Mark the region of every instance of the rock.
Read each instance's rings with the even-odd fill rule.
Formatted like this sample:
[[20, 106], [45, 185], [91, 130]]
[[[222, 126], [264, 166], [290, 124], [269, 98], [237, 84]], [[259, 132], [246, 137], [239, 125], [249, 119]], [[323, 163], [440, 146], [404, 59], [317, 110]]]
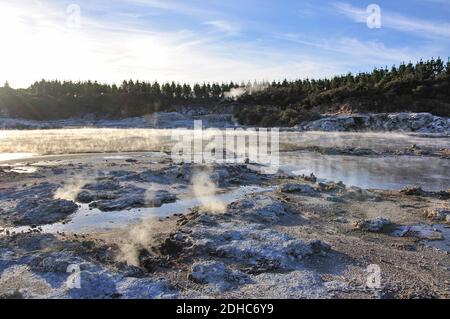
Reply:
[[377, 201], [381, 200], [381, 197], [366, 190], [362, 189], [361, 188], [352, 186], [348, 188], [346, 194], [343, 196], [347, 199], [362, 201], [368, 200]]
[[450, 210], [446, 209], [431, 209], [426, 212], [427, 218], [429, 218], [435, 221], [440, 221], [440, 222], [444, 221], [448, 222], [450, 219]]
[[131, 191], [126, 189], [121, 192], [118, 198], [108, 199], [104, 199], [92, 202], [89, 206], [93, 208], [99, 209], [103, 211], [114, 211], [125, 210], [134, 208], [155, 207], [159, 207], [166, 203], [174, 202], [176, 200], [176, 196], [172, 194], [165, 190], [160, 190], [148, 192], [147, 193], [144, 189], [133, 187]]
[[380, 217], [375, 217], [377, 218], [369, 219], [359, 220], [353, 223], [352, 225], [354, 230], [361, 230], [371, 232], [380, 232], [384, 230], [385, 226], [391, 225], [393, 223], [388, 219]]
[[28, 225], [32, 224], [36, 225], [51, 224], [62, 220], [77, 211], [78, 207], [75, 202], [62, 199], [38, 198], [25, 198], [16, 205], [14, 216], [12, 216], [12, 220], [15, 225]]
[[93, 191], [115, 191], [120, 190], [121, 187], [119, 183], [115, 181], [109, 180], [102, 180], [94, 183], [90, 183], [85, 185], [82, 189]]
[[84, 262], [81, 258], [73, 257], [70, 253], [64, 252], [59, 252], [57, 253], [50, 254], [47, 256], [38, 256], [32, 259], [30, 263], [30, 268], [34, 271], [40, 272], [63, 273], [67, 273], [68, 266], [76, 264], [80, 265]]
[[318, 120], [301, 124], [298, 129], [313, 131], [350, 131], [359, 130], [382, 131], [410, 131], [424, 133], [430, 133], [449, 134], [450, 127], [448, 118], [434, 116], [428, 113], [405, 113], [389, 113], [354, 115], [336, 115], [324, 117]]
[[25, 298], [21, 292], [16, 290], [9, 292], [0, 294], [0, 300], [9, 300], [7, 299], [16, 300], [25, 299]]
[[138, 276], [142, 273], [139, 270], [143, 271], [144, 268], [147, 273], [155, 272], [156, 271], [158, 267], [166, 267], [168, 263], [167, 264], [167, 259], [164, 259], [164, 257], [159, 256], [145, 249], [141, 248], [140, 248], [137, 253], [138, 257], [139, 265], [141, 268], [128, 268], [131, 266], [127, 265], [128, 267], [127, 271], [132, 273], [136, 273]]
[[317, 272], [306, 270], [296, 270], [286, 273], [262, 273], [252, 277], [254, 284], [250, 284], [243, 287], [239, 292], [244, 295], [251, 291], [253, 296], [260, 296], [264, 298], [269, 295], [270, 298], [283, 299], [308, 299], [331, 298], [324, 283], [320, 276]]
[[307, 181], [314, 183], [318, 182], [317, 181], [317, 177], [312, 173], [308, 176], [303, 174], [298, 177], [302, 179], [304, 180]]
[[394, 236], [403, 237], [414, 237], [423, 240], [428, 240], [432, 241], [439, 240], [443, 240], [444, 238], [441, 232], [429, 225], [414, 225], [412, 226], [401, 226], [397, 227], [393, 233]]
[[288, 183], [290, 184], [284, 184], [279, 187], [279, 191], [285, 193], [300, 193], [310, 195], [314, 194], [317, 192], [310, 185], [302, 184]]
[[339, 223], [343, 223], [344, 224], [348, 222], [346, 218], [341, 216], [340, 216], [336, 218], [335, 217], [334, 221]]
[[183, 249], [186, 245], [184, 241], [184, 237], [171, 238], [169, 237], [161, 244], [159, 248], [160, 252], [164, 255], [171, 255], [173, 256], [181, 253]]
[[327, 201], [337, 203], [345, 203], [345, 199], [341, 197], [335, 196], [326, 196], [325, 199]]
[[114, 193], [108, 192], [98, 192], [82, 191], [77, 195], [76, 200], [77, 201], [81, 203], [85, 203], [85, 204], [100, 200], [111, 200], [116, 199], [120, 196], [119, 195]]
[[21, 200], [27, 197], [46, 198], [53, 197], [55, 191], [59, 186], [55, 184], [45, 183], [35, 185], [25, 188], [12, 188], [0, 189], [0, 201], [8, 201]]
[[327, 192], [334, 191], [342, 192], [345, 191], [346, 187], [344, 183], [341, 181], [337, 182], [333, 182], [319, 183], [317, 187], [318, 189], [318, 190]]
[[245, 218], [253, 221], [273, 223], [279, 222], [281, 217], [285, 216], [287, 213], [287, 208], [285, 204], [269, 196], [263, 195], [256, 195], [231, 203], [228, 207], [228, 212], [236, 216]]
[[399, 192], [402, 194], [412, 196], [420, 196], [424, 193], [421, 187], [405, 187]]
[[[1, 285], [6, 282], [13, 283], [12, 288], [18, 286], [24, 298], [40, 299], [95, 298], [105, 299], [118, 298], [173, 298], [178, 296], [178, 292], [172, 288], [166, 280], [134, 277], [126, 277], [125, 272], [110, 269], [112, 264], [104, 260], [100, 260], [96, 253], [98, 246], [93, 248], [87, 256], [89, 260], [85, 259], [85, 251], [82, 247], [83, 243], [75, 241], [64, 241], [56, 239], [54, 235], [44, 234], [19, 234], [10, 238], [0, 238], [2, 247], [8, 247], [14, 249], [8, 257], [0, 250], [0, 265], [2, 272], [0, 280], [1, 294], [9, 287]], [[68, 285], [70, 276], [80, 280], [80, 287]], [[68, 272], [69, 265], [73, 269], [72, 273]]]
[[116, 285], [117, 292], [121, 295], [121, 299], [172, 299], [179, 298], [178, 290], [177, 292], [166, 279], [161, 279], [155, 280], [147, 278], [125, 278], [118, 281]]
[[171, 168], [163, 172], [163, 176], [168, 177], [174, 180], [182, 182], [190, 183], [194, 175], [198, 173], [204, 173], [207, 175], [208, 179], [215, 183], [218, 187], [225, 187], [231, 184], [240, 184], [238, 185], [257, 183], [264, 179], [264, 176], [250, 169], [245, 165], [236, 164], [228, 165], [190, 165], [184, 164], [184, 165]]
[[190, 276], [191, 280], [201, 284], [206, 284], [212, 287], [213, 290], [220, 292], [226, 291], [231, 289], [239, 285], [245, 284], [251, 282], [248, 276], [242, 272], [237, 270], [232, 270], [228, 268], [222, 263], [214, 261], [207, 261], [205, 262], [197, 262], [192, 265], [191, 270]]
[[[85, 185], [83, 188], [78, 194], [76, 200], [82, 203], [90, 203], [89, 208], [97, 208], [103, 211], [114, 211], [125, 210], [133, 208], [154, 207], [159, 207], [165, 203], [169, 203], [176, 200], [176, 196], [165, 190], [147, 190], [143, 188], [132, 185], [128, 185], [122, 186], [118, 181], [107, 178]], [[129, 173], [114, 173], [123, 178], [130, 178]], [[137, 178], [134, 174], [131, 178]]]
[[324, 255], [331, 250], [331, 249], [330, 245], [329, 245], [324, 242], [320, 240], [313, 240], [308, 242], [312, 250], [313, 254]]
[[189, 233], [186, 233], [192, 246], [189, 249], [192, 253], [207, 254], [224, 258], [248, 266], [250, 271], [255, 272], [279, 269], [292, 269], [301, 259], [317, 254], [322, 255], [326, 253], [327, 245], [319, 245], [317, 241], [313, 241], [309, 242], [293, 238], [288, 235], [269, 229], [264, 228], [262, 225], [237, 222], [223, 222], [218, 223], [214, 226], [200, 225], [194, 225], [189, 228]]

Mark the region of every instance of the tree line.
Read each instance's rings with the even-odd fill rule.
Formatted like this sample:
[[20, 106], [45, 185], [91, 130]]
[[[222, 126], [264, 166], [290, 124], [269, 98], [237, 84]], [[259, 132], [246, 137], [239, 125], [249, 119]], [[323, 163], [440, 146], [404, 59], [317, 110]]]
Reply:
[[119, 94], [142, 95], [152, 98], [162, 98], [178, 100], [183, 99], [187, 100], [192, 99], [219, 99], [225, 97], [225, 93], [230, 91], [231, 89], [243, 86], [243, 84], [227, 83], [211, 83], [195, 84], [192, 86], [188, 83], [182, 83], [168, 82], [160, 84], [156, 81], [152, 83], [143, 81], [135, 81], [131, 80], [125, 81], [119, 86], [115, 84], [110, 85], [89, 81], [84, 82], [60, 81], [57, 80], [49, 81], [42, 80], [31, 85], [25, 92], [37, 95], [51, 95], [57, 97], [66, 95], [78, 96], [85, 95], [108, 94]]
[[290, 126], [298, 124], [302, 121], [317, 118], [319, 113], [344, 111], [363, 112], [400, 112], [404, 111], [421, 112], [428, 112], [442, 116], [450, 116], [450, 58], [446, 63], [440, 58], [424, 61], [420, 60], [416, 63], [402, 63], [398, 66], [376, 68], [371, 72], [341, 75], [326, 79], [308, 79], [273, 83], [265, 90], [241, 96], [239, 100], [242, 105], [235, 114], [239, 121], [244, 124], [267, 126]]
[[370, 72], [352, 73], [321, 79], [303, 79], [266, 82], [230, 83], [198, 83], [194, 84], [170, 82], [163, 83], [127, 80], [118, 85], [99, 83], [95, 81], [76, 82], [55, 80], [51, 81], [43, 80], [36, 82], [26, 89], [13, 90], [7, 85], [0, 89], [0, 110], [5, 110], [12, 116], [43, 119], [82, 116], [88, 114], [92, 114], [98, 117], [117, 117], [138, 116], [159, 111], [171, 111], [179, 104], [193, 107], [197, 105], [210, 106], [220, 103], [230, 104], [235, 115], [242, 124], [267, 126], [276, 125], [295, 125], [301, 121], [315, 118], [320, 113], [346, 108], [351, 111], [373, 112], [423, 111], [446, 116], [450, 116], [450, 60], [445, 62], [440, 58], [428, 60], [415, 63], [402, 63], [397, 66], [376, 68]]

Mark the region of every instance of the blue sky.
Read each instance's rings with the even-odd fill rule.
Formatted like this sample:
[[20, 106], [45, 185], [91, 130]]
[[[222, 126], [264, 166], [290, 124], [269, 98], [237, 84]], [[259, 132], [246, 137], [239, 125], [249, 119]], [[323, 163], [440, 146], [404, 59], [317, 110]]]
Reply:
[[[329, 77], [336, 74], [365, 71], [378, 67], [440, 56], [445, 59], [450, 55], [450, 0], [368, 1], [333, 1], [292, 0], [282, 1], [230, 0], [226, 1], [206, 0], [173, 1], [167, 0], [100, 0], [96, 1], [80, 0], [24, 0], [18, 1], [0, 0], [0, 35], [4, 42], [0, 51], [0, 81], [8, 80], [14, 87], [24, 87], [38, 79], [97, 80], [104, 82], [120, 82], [124, 79], [189, 81], [239, 81]], [[368, 28], [366, 7], [375, 3], [381, 10], [381, 28]]]

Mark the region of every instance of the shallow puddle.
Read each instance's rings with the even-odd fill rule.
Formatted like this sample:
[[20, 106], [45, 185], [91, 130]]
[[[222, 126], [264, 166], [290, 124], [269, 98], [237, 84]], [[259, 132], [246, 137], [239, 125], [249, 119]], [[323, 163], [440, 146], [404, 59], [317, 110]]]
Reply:
[[[203, 205], [201, 203], [215, 203], [228, 204], [239, 199], [248, 194], [256, 193], [260, 193], [272, 190], [272, 188], [266, 188], [255, 186], [243, 186], [225, 193], [209, 196], [181, 199], [173, 203], [164, 204], [160, 207], [148, 208], [139, 208], [121, 211], [103, 212], [97, 209], [90, 209], [88, 204], [81, 204], [77, 212], [71, 216], [70, 221], [66, 223], [56, 223], [39, 227], [43, 232], [50, 233], [62, 232], [75, 233], [86, 233], [94, 231], [102, 231], [125, 227], [131, 225], [136, 224], [147, 218], [154, 217], [164, 217], [176, 214], [186, 214], [190, 208]], [[17, 233], [26, 232], [33, 230], [28, 226], [23, 227], [7, 228], [6, 230]]]
[[31, 166], [18, 166], [4, 171], [8, 172], [12, 172], [22, 174], [31, 174], [37, 172], [38, 168], [39, 167]]
[[450, 227], [440, 224], [430, 225], [420, 224], [422, 225], [402, 226], [398, 226], [392, 234], [393, 236], [400, 237], [410, 236], [419, 238], [421, 242], [428, 246], [434, 247], [440, 250], [450, 252]]

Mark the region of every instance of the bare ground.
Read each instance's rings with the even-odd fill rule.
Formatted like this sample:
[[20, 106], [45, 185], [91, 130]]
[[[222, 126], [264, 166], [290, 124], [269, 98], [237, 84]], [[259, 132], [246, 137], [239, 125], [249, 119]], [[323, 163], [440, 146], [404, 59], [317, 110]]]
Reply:
[[[429, 211], [448, 212], [449, 192], [440, 192], [363, 190], [338, 183], [318, 183], [312, 180], [278, 174], [269, 178], [254, 172], [245, 165], [202, 167], [172, 164], [169, 159], [137, 156], [108, 158], [86, 155], [82, 157], [66, 157], [24, 161], [22, 167], [37, 167], [37, 171], [25, 174], [13, 172], [9, 166], [0, 167], [0, 214], [1, 218], [0, 249], [0, 296], [7, 298], [229, 298], [449, 298], [450, 259], [447, 233], [448, 221], [431, 219]], [[179, 198], [188, 197], [192, 189], [192, 177], [199, 171], [205, 171], [216, 192], [222, 192], [246, 183], [270, 187], [265, 193], [249, 194], [222, 207], [214, 205], [192, 208], [181, 215], [149, 217], [140, 223], [116, 228], [85, 232], [61, 232], [47, 233], [38, 227], [47, 223], [46, 205], [23, 220], [15, 207], [23, 201], [37, 195], [55, 200], [75, 201], [79, 193], [88, 189], [95, 200], [116, 200], [136, 192], [129, 185], [143, 189], [163, 190]], [[81, 288], [74, 288], [67, 284], [69, 265], [80, 265]], [[381, 271], [381, 286], [367, 286], [368, 265], [376, 265]], [[128, 214], [132, 215], [137, 203], [140, 208], [155, 207], [155, 201], [131, 201]], [[71, 223], [72, 214], [56, 214], [50, 222]], [[9, 227], [25, 224], [32, 227], [20, 233]], [[85, 186], [94, 184], [101, 188]], [[433, 243], [440, 243], [438, 250]]]

